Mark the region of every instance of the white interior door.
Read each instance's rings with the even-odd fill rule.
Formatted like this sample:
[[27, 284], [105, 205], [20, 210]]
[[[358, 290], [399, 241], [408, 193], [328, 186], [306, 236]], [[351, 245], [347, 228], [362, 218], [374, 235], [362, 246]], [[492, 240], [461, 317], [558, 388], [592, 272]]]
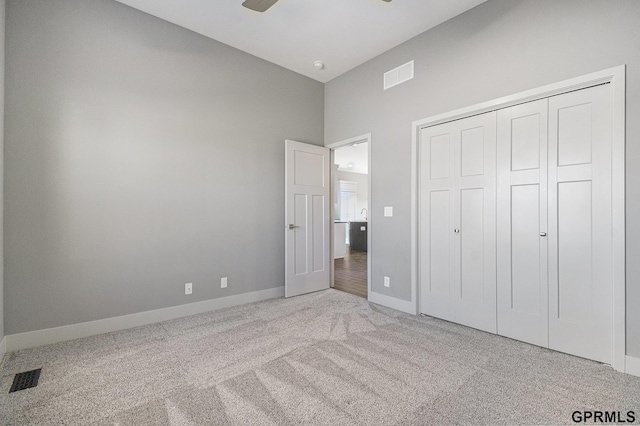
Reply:
[[453, 234], [459, 241], [457, 269], [460, 275], [455, 281], [455, 306], [457, 322], [495, 334], [497, 330], [496, 321], [496, 111], [458, 121], [458, 132], [460, 143], [459, 158], [455, 165], [459, 171], [459, 192], [457, 197], [459, 201], [454, 218], [458, 224], [459, 232]]
[[420, 312], [429, 315], [451, 321], [455, 321], [453, 283], [456, 276], [454, 256], [454, 199], [458, 184], [455, 175], [456, 138], [457, 128], [455, 121], [435, 126], [420, 129], [420, 217], [419, 221], [420, 287]]
[[549, 348], [607, 363], [612, 363], [612, 333], [613, 329], [612, 294], [613, 277], [612, 254], [612, 170], [611, 166], [612, 150], [610, 99], [610, 85], [602, 85], [549, 98], [549, 307], [550, 311]]
[[497, 284], [498, 334], [548, 348], [548, 290], [547, 267], [547, 120], [548, 100], [542, 99], [498, 111], [497, 165], [498, 169], [497, 204]]
[[330, 152], [328, 148], [287, 140], [285, 159], [285, 185], [286, 189], [285, 210], [285, 298], [330, 288], [330, 205]]
[[491, 112], [423, 129], [420, 141], [421, 163], [420, 236], [421, 312], [490, 332], [496, 333], [496, 226], [495, 222], [496, 184], [496, 112]]

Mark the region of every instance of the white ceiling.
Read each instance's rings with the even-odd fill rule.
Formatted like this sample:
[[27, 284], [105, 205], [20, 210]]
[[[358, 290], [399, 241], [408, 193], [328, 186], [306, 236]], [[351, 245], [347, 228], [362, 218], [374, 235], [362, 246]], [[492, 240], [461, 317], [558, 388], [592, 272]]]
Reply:
[[[243, 0], [116, 0], [130, 6], [224, 43], [251, 54], [322, 82], [326, 82], [413, 37], [487, 0], [394, 0], [389, 3], [379, 0], [281, 0], [264, 13], [254, 12], [242, 6]], [[318, 60], [325, 62], [325, 70], [316, 70], [312, 63]]]
[[368, 174], [368, 143], [360, 143], [354, 146], [350, 145], [335, 149], [334, 154], [334, 164], [338, 164], [338, 170], [364, 174]]

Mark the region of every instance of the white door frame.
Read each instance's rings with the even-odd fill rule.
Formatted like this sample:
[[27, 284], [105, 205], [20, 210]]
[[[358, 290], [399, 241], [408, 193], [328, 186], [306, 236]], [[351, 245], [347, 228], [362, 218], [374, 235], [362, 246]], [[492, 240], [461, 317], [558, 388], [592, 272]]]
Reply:
[[[372, 224], [371, 201], [371, 133], [366, 134], [333, 143], [326, 144], [325, 147], [331, 149], [331, 173], [334, 172], [333, 164], [334, 158], [334, 153], [335, 149], [357, 143], [368, 143], [367, 148], [368, 173], [367, 178], [368, 182], [367, 195], [367, 260], [367, 299], [370, 300], [371, 290], [371, 228]], [[334, 222], [334, 209], [331, 207], [330, 218], [330, 247], [331, 269], [331, 288], [334, 284], [334, 227], [332, 226]], [[331, 184], [331, 199], [333, 200], [335, 188]], [[332, 180], [333, 183], [333, 175]]]
[[419, 269], [418, 236], [419, 176], [418, 153], [420, 129], [466, 117], [568, 92], [606, 83], [611, 83], [612, 129], [612, 162], [613, 166], [612, 185], [613, 281], [613, 368], [625, 373], [626, 355], [625, 291], [626, 287], [625, 272], [625, 79], [625, 64], [615, 67], [489, 101], [412, 122], [411, 201], [411, 275], [412, 288], [411, 303], [419, 313]]

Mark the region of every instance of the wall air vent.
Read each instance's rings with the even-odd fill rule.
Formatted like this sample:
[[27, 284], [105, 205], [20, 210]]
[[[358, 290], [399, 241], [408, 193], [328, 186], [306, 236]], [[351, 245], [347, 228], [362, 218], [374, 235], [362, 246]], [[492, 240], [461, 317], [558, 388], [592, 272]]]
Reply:
[[383, 83], [384, 90], [385, 90], [414, 78], [414, 62], [413, 60], [385, 73], [384, 72]]

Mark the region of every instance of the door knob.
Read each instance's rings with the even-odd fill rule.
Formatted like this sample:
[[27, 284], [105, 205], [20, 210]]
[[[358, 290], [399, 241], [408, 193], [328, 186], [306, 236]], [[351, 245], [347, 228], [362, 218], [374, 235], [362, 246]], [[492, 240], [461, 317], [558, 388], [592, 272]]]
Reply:
[[296, 228], [298, 228], [300, 227], [293, 224], [289, 224], [288, 227], [289, 230], [292, 230]]
[[458, 229], [454, 229], [454, 233], [460, 233], [460, 230]]
[[540, 236], [542, 237], [546, 237], [547, 235], [547, 233], [545, 232], [540, 232]]

